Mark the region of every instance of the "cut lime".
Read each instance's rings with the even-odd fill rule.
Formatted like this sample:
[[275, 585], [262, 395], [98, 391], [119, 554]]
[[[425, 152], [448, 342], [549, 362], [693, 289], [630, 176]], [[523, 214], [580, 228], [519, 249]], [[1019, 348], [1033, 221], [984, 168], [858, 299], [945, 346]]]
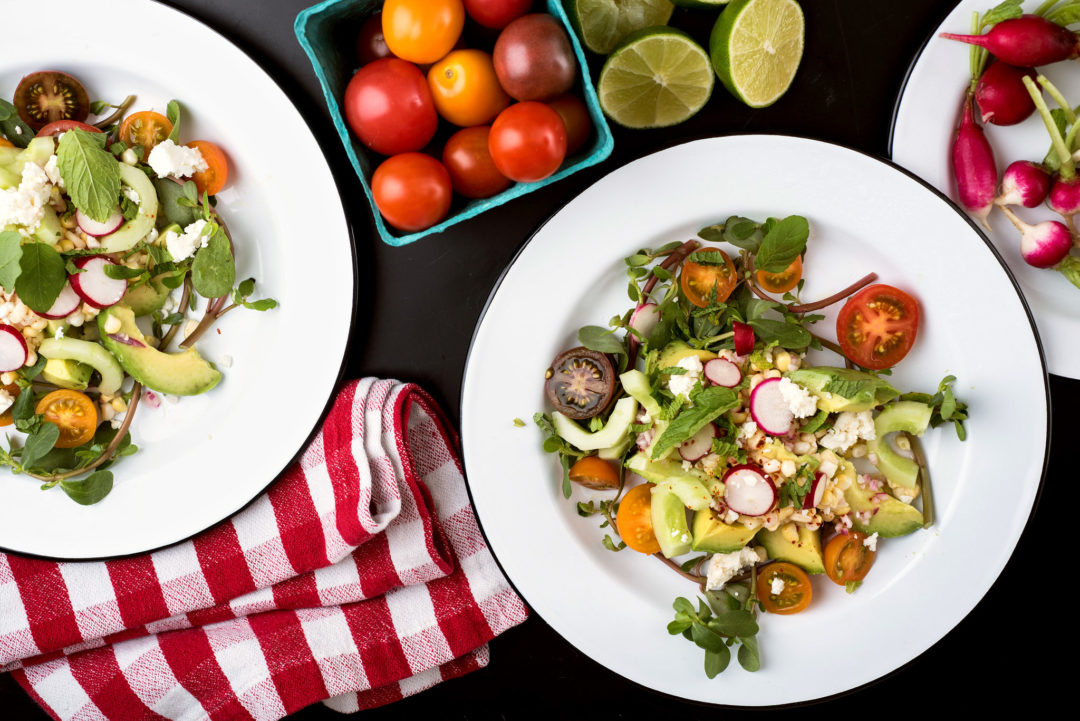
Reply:
[[709, 99], [714, 85], [714, 77], [708, 56], [702, 48], [682, 31], [663, 26], [641, 29], [630, 35], [609, 57], [600, 73], [597, 90], [601, 107], [610, 118], [620, 125], [631, 128], [647, 128], [664, 127], [683, 122], [699, 111]]
[[588, 49], [599, 54], [608, 54], [631, 32], [647, 27], [666, 24], [675, 8], [670, 0], [563, 0], [570, 18]]
[[728, 4], [731, 0], [670, 0], [675, 6], [699, 9], [707, 9], [716, 8]]
[[710, 37], [710, 53], [717, 76], [730, 92], [749, 106], [757, 108], [771, 105], [785, 93], [793, 80], [801, 60], [804, 46], [805, 27], [802, 9], [795, 0], [732, 0], [717, 19]]

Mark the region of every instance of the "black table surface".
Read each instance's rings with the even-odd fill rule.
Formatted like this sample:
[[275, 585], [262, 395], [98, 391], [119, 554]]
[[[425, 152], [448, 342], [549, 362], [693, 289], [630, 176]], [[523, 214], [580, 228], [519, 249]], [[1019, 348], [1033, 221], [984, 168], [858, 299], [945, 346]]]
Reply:
[[[334, 132], [316, 78], [292, 31], [296, 14], [313, 0], [174, 0], [169, 2], [210, 25], [248, 52], [282, 86], [310, 124], [334, 172], [357, 241], [361, 306], [353, 333], [345, 378], [375, 375], [420, 383], [456, 418], [466, 357], [475, 324], [504, 266], [545, 218], [602, 176], [640, 156], [690, 139], [737, 132], [782, 132], [832, 141], [886, 157], [893, 107], [911, 61], [928, 35], [954, 6], [952, 1], [803, 0], [807, 27], [805, 56], [793, 87], [775, 106], [750, 111], [730, 97], [719, 84], [705, 109], [685, 124], [663, 130], [635, 131], [615, 128], [615, 151], [605, 162], [412, 245], [393, 249], [375, 236], [366, 199]], [[887, 707], [906, 714], [955, 706], [973, 714], [1024, 701], [1042, 705], [1068, 693], [1074, 663], [1066, 661], [1079, 638], [1071, 617], [1074, 605], [1058, 606], [1076, 577], [1068, 568], [1075, 521], [1066, 504], [1078, 471], [1067, 460], [1076, 425], [1070, 414], [1080, 397], [1080, 381], [1051, 377], [1053, 448], [1039, 503], [1007, 567], [981, 602], [949, 634], [904, 667], [870, 685], [819, 703], [814, 711], [867, 714]], [[501, 717], [528, 718], [553, 711], [606, 718], [713, 718], [717, 709], [660, 695], [624, 679], [582, 655], [536, 615], [492, 642], [489, 667], [365, 715], [372, 718], [409, 718], [430, 714], [446, 719]], [[48, 718], [7, 675], [0, 675], [0, 718]], [[838, 628], [821, 630], [824, 653], [874, 654]], [[671, 22], [706, 42], [713, 14], [679, 9]], [[296, 719], [335, 718], [337, 714], [318, 704], [294, 713]], [[924, 592], [945, 602], [952, 591], [947, 585]], [[979, 282], [957, 270], [957, 299], [965, 284]], [[952, 115], [956, 98], [943, 98], [942, 115]], [[1036, 463], [1038, 450], [999, 449], [1001, 453], [1028, 452]], [[207, 82], [229, 82], [227, 69]], [[999, 352], [1008, 353], [1008, 338], [1002, 338]], [[981, 532], [995, 534], [992, 518]], [[973, 313], [993, 313], [993, 308], [971, 308]], [[987, 363], [993, 363], [994, 348], [987, 348]], [[1008, 378], [1002, 378], [1002, 393], [1008, 393]]]

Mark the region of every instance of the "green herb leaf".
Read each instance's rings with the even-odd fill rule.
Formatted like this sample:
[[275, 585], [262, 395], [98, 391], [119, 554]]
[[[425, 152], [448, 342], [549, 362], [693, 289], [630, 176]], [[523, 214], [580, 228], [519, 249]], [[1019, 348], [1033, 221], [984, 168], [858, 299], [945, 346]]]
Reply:
[[15, 231], [1, 231], [0, 236], [0, 285], [9, 293], [13, 290], [16, 281], [21, 273], [20, 262], [22, 255], [22, 240], [20, 234]]
[[714, 678], [725, 670], [729, 664], [731, 655], [730, 650], [726, 645], [723, 645], [715, 651], [706, 651], [704, 661], [704, 669], [707, 677], [710, 679]]
[[741, 644], [738, 653], [738, 659], [741, 666], [746, 670], [752, 672], [758, 671], [761, 665], [758, 644], [756, 636], [739, 637]]
[[758, 318], [749, 321], [749, 325], [754, 329], [757, 339], [767, 344], [774, 343], [787, 349], [800, 350], [808, 347], [812, 339], [811, 334], [800, 324], [794, 319], [786, 321], [764, 318]]
[[758, 625], [751, 612], [742, 609], [729, 611], [718, 615], [708, 623], [715, 633], [730, 636], [754, 636], [758, 631]]
[[66, 263], [56, 250], [44, 243], [31, 243], [22, 247], [22, 253], [19, 261], [20, 273], [15, 283], [15, 289], [20, 299], [33, 310], [40, 313], [47, 312], [55, 301], [67, 281]]
[[192, 264], [192, 281], [194, 289], [202, 296], [208, 298], [215, 298], [229, 294], [235, 282], [235, 264], [228, 237], [221, 227], [217, 225], [206, 246], [198, 251]]
[[106, 221], [118, 204], [120, 189], [119, 161], [105, 149], [106, 137], [105, 133], [92, 133], [79, 129], [74, 129], [62, 134], [57, 153], [59, 170], [74, 205], [93, 219], [100, 222]]
[[0, 99], [0, 131], [15, 147], [26, 148], [35, 136], [35, 131], [20, 118], [14, 105], [6, 100]]
[[1023, 12], [1021, 6], [1022, 0], [1003, 0], [1005, 1], [986, 12], [982, 17], [980, 23], [980, 29], [985, 29], [998, 23], [1005, 20], [1017, 18], [1021, 16]]
[[113, 475], [111, 471], [99, 470], [92, 473], [84, 479], [79, 481], [63, 480], [59, 484], [63, 491], [73, 500], [82, 505], [93, 505], [104, 499], [111, 491], [113, 487]]
[[804, 253], [809, 235], [809, 223], [803, 216], [790, 216], [774, 224], [762, 241], [755, 258], [755, 270], [773, 273], [782, 272]]
[[668, 450], [692, 437], [696, 432], [722, 414], [738, 405], [739, 401], [737, 394], [729, 388], [714, 386], [699, 392], [692, 397], [693, 406], [684, 410], [674, 418], [657, 441], [651, 454], [652, 458], [657, 459]]
[[627, 352], [623, 341], [615, 337], [611, 330], [598, 326], [585, 326], [578, 331], [578, 341], [585, 347], [591, 350], [607, 354], [627, 356]]
[[109, 278], [116, 279], [131, 279], [136, 278], [147, 273], [146, 269], [129, 267], [128, 266], [109, 263], [105, 265], [104, 272]]
[[179, 143], [180, 123], [180, 107], [179, 102], [174, 99], [168, 102], [166, 110], [166, 117], [172, 125], [172, 130], [167, 138], [175, 143]]
[[[24, 468], [31, 468], [42, 458], [52, 450], [60, 435], [58, 426], [51, 422], [43, 422], [40, 427], [28, 436], [24, 445], [20, 460]], [[33, 395], [28, 392], [19, 395]]]

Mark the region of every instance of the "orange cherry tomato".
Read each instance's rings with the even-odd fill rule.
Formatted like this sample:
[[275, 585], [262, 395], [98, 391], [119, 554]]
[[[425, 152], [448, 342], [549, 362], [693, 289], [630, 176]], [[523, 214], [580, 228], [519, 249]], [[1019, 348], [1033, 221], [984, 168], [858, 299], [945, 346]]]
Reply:
[[454, 190], [467, 198], [488, 198], [510, 187], [512, 181], [504, 176], [495, 165], [489, 150], [490, 126], [478, 126], [462, 129], [449, 138], [444, 146], [442, 160], [450, 175]]
[[228, 162], [224, 152], [216, 145], [208, 141], [198, 140], [186, 144], [192, 148], [197, 148], [209, 167], [205, 170], [199, 171], [190, 178], [195, 182], [200, 197], [204, 192], [210, 195], [215, 195], [223, 189], [228, 179]]
[[616, 518], [616, 528], [623, 541], [633, 550], [646, 554], [653, 554], [661, 551], [654, 532], [651, 511], [651, 491], [654, 484], [646, 483], [631, 488], [619, 503]]
[[[716, 292], [715, 302], [725, 302], [736, 287], [738, 280], [734, 264], [724, 251], [716, 249], [695, 252], [683, 263], [680, 275], [680, 286], [688, 301], [698, 307], [706, 307], [710, 305], [711, 296], [714, 288]], [[709, 260], [713, 253], [719, 253], [720, 262]]]
[[874, 284], [863, 289], [847, 300], [837, 317], [836, 326], [838, 342], [847, 358], [866, 369], [879, 370], [894, 366], [904, 358], [913, 346], [919, 326], [919, 310], [917, 301], [902, 290], [883, 284]]
[[802, 276], [802, 259], [800, 255], [790, 266], [778, 273], [770, 273], [763, 271], [756, 271], [756, 280], [764, 290], [775, 293], [784, 293], [796, 287]]
[[838, 585], [846, 585], [853, 582], [861, 582], [866, 576], [874, 562], [876, 553], [863, 544], [867, 536], [858, 532], [851, 532], [847, 534], [839, 534], [830, 539], [824, 550], [824, 563], [827, 576]]
[[573, 464], [569, 471], [570, 480], [592, 489], [599, 490], [616, 490], [619, 485], [619, 474], [615, 467], [612, 463], [597, 456], [586, 456]]
[[141, 111], [128, 116], [122, 123], [118, 132], [118, 139], [130, 146], [142, 145], [145, 149], [144, 162], [153, 146], [167, 139], [173, 128], [172, 124], [165, 116], [153, 111]]
[[382, 10], [382, 24], [385, 41], [391, 52], [399, 58], [419, 64], [433, 63], [447, 54], [456, 44], [463, 28], [465, 15], [462, 0], [385, 0]]
[[14, 147], [14, 145], [8, 140], [6, 138], [0, 137], [0, 147]]
[[11, 396], [13, 403], [2, 413], [0, 413], [0, 427], [9, 426], [14, 422], [12, 413], [14, 406], [14, 402], [18, 397], [21, 391], [20, 387], [16, 384], [12, 383], [3, 386], [3, 390]]
[[48, 393], [38, 402], [35, 412], [44, 416], [45, 421], [55, 423], [59, 428], [60, 434], [55, 446], [59, 448], [72, 448], [85, 444], [93, 438], [98, 424], [98, 414], [96, 404], [86, 395], [76, 390], [62, 389]]
[[429, 69], [427, 78], [436, 110], [444, 118], [455, 125], [466, 127], [489, 124], [504, 109], [510, 104], [511, 100], [499, 84], [490, 55], [480, 50], [466, 49], [452, 51]]
[[[773, 562], [762, 568], [757, 577], [757, 595], [767, 612], [785, 615], [797, 613], [803, 610], [810, 604], [812, 597], [812, 589], [808, 575], [796, 565], [786, 562]], [[783, 588], [777, 593], [773, 593], [772, 583], [777, 579], [783, 582]]]

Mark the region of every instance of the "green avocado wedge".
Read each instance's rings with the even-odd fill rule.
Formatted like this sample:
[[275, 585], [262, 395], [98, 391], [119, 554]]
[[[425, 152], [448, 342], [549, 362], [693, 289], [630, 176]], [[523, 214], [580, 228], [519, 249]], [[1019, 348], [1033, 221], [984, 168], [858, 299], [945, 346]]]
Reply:
[[[881, 537], [895, 537], [907, 535], [916, 531], [923, 527], [923, 515], [917, 508], [902, 502], [887, 493], [862, 486], [857, 480], [855, 471], [850, 463], [844, 462], [839, 472], [850, 477], [851, 482], [844, 491], [844, 497], [852, 511], [853, 528], [858, 531], [869, 535], [876, 533]], [[859, 520], [859, 512], [866, 512], [870, 514], [868, 520]]]
[[790, 380], [805, 388], [817, 397], [817, 405], [819, 409], [832, 413], [845, 411], [856, 412], [868, 410], [897, 398], [901, 393], [882, 379], [869, 373], [852, 369], [821, 366], [799, 369], [789, 374]]
[[740, 523], [730, 524], [724, 523], [710, 507], [695, 511], [692, 522], [692, 550], [713, 553], [729, 553], [738, 551], [749, 543], [759, 531], [761, 526], [751, 529]]
[[793, 542], [784, 537], [781, 527], [774, 531], [763, 530], [754, 538], [766, 551], [770, 559], [790, 562], [800, 567], [809, 574], [821, 574], [825, 572], [820, 532], [816, 530], [812, 531], [799, 525], [797, 540]]

